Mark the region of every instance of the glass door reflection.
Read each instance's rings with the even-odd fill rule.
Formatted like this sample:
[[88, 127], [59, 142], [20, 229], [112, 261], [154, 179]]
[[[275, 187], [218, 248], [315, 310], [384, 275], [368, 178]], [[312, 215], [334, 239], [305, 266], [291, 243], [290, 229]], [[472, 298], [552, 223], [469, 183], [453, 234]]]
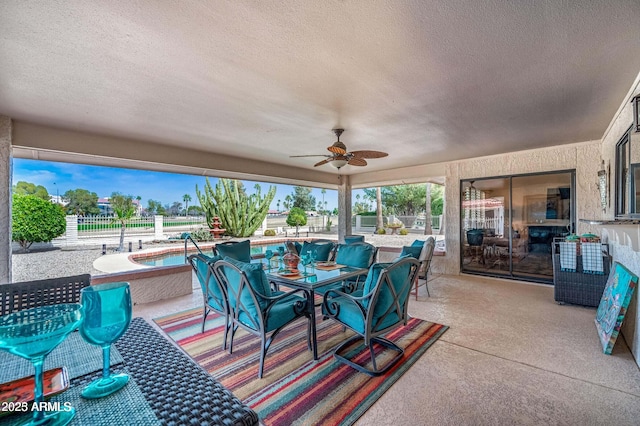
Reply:
[[461, 241], [463, 241], [462, 260], [462, 271], [467, 272], [497, 275], [510, 275], [508, 226], [510, 219], [509, 214], [509, 178], [497, 178], [495, 179], [484, 179], [462, 182], [461, 204], [462, 220], [462, 230]]
[[522, 276], [536, 280], [549, 281], [553, 280], [552, 242], [554, 238], [569, 234], [573, 228], [573, 204], [572, 200], [573, 176], [571, 172], [512, 177], [512, 200], [513, 218], [512, 223], [513, 229], [517, 231], [520, 239], [513, 239], [513, 276]]

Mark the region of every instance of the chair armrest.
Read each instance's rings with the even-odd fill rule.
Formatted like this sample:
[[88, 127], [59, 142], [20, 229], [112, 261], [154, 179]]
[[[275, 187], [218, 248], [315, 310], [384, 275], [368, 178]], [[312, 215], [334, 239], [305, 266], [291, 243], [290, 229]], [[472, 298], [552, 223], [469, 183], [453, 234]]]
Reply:
[[296, 293], [304, 293], [304, 289], [296, 289], [274, 296], [267, 296], [263, 295], [260, 293], [256, 292], [257, 295], [264, 300], [268, 301], [270, 303], [274, 303], [282, 299], [295, 294]]
[[363, 303], [371, 298], [373, 294], [373, 292], [360, 296], [355, 296], [335, 289], [331, 289], [324, 293], [322, 305], [328, 316], [333, 317], [337, 316], [339, 311], [339, 305], [335, 302], [330, 300], [331, 296], [332, 295], [343, 298], [341, 300], [347, 301], [355, 305], [361, 312], [363, 316], [366, 316], [366, 308]]
[[[269, 302], [263, 311], [265, 316], [268, 316], [270, 311], [275, 304], [281, 300], [285, 299], [288, 297], [296, 295], [296, 293], [304, 293], [304, 290], [300, 289], [296, 289], [276, 296], [272, 296], [268, 297], [256, 292], [256, 294], [264, 300]], [[303, 302], [298, 300], [294, 305], [294, 310], [298, 316], [305, 312], [307, 301], [305, 295], [301, 296], [306, 300]]]

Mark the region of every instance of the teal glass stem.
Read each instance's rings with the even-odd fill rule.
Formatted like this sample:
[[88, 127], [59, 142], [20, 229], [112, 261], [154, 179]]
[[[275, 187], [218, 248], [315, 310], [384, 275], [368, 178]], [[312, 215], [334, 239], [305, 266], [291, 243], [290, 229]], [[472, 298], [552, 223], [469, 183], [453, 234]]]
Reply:
[[[44, 400], [43, 377], [44, 373], [43, 369], [44, 361], [44, 357], [39, 357], [31, 360], [35, 370], [35, 377], [34, 402], [39, 405]], [[34, 414], [33, 419], [34, 423], [41, 422], [45, 417], [45, 411], [36, 410]]]
[[111, 346], [110, 344], [102, 347], [103, 353], [103, 378], [108, 378], [110, 374], [110, 352]]

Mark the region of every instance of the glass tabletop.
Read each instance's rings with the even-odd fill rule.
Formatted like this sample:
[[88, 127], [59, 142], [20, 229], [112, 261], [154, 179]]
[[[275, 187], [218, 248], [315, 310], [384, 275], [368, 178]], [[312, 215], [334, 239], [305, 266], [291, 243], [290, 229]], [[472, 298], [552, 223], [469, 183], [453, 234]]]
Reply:
[[306, 275], [303, 267], [299, 266], [299, 274], [286, 276], [289, 274], [278, 273], [278, 268], [264, 269], [270, 280], [294, 285], [299, 287], [308, 288], [314, 288], [323, 286], [329, 284], [342, 281], [346, 279], [367, 273], [367, 269], [360, 268], [356, 268], [345, 266], [333, 269], [325, 268], [307, 267]]

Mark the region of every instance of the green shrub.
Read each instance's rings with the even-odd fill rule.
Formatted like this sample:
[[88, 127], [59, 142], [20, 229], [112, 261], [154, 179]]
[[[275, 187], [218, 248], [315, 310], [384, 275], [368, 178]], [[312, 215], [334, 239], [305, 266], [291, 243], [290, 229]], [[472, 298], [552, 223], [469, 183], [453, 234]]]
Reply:
[[299, 233], [299, 227], [307, 224], [307, 219], [306, 212], [302, 209], [298, 207], [292, 207], [289, 214], [287, 217], [286, 222], [289, 226], [296, 226], [296, 237]]
[[408, 230], [405, 228], [403, 228], [399, 230], [399, 234], [402, 235], [406, 235], [408, 234]]
[[202, 227], [190, 232], [192, 239], [196, 240], [197, 241], [212, 241], [213, 237], [209, 231], [209, 230], [210, 229]]
[[66, 223], [65, 214], [61, 206], [42, 199], [34, 195], [24, 195], [14, 194], [12, 200], [12, 240], [18, 242], [22, 248], [26, 250], [35, 242], [48, 242], [66, 232]]
[[376, 232], [378, 233], [376, 234], [382, 235], [386, 234], [386, 230], [383, 228], [378, 229]]
[[332, 222], [330, 217], [328, 217], [327, 220], [326, 227], [326, 231], [329, 232], [331, 231]]
[[266, 229], [263, 234], [265, 236], [276, 236], [276, 231], [272, 229]]

